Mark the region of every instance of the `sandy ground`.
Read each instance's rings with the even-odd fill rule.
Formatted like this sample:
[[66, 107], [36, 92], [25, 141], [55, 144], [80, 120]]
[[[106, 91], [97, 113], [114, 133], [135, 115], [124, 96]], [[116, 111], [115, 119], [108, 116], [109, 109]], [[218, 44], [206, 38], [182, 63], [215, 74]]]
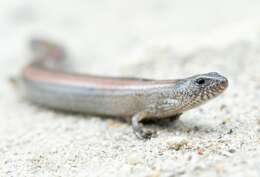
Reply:
[[[226, 0], [213, 1], [199, 0], [195, 1], [181, 0], [139, 0], [125, 1], [119, 0], [105, 1], [77, 0], [66, 2], [60, 0], [52, 1], [26, 0], [22, 1], [14, 0], [2, 1], [0, 15], [0, 116], [0, 176], [52, 177], [87, 176], [101, 177], [112, 176], [157, 177], [197, 176], [254, 177], [260, 176], [260, 28], [260, 1]], [[129, 125], [112, 119], [104, 119], [91, 116], [67, 114], [44, 109], [31, 104], [20, 98], [7, 81], [8, 76], [18, 74], [23, 65], [27, 63], [31, 56], [26, 43], [33, 36], [47, 37], [63, 44], [69, 49], [71, 62], [76, 69], [83, 72], [88, 71], [101, 74], [150, 77], [148, 78], [178, 78], [211, 71], [217, 71], [229, 78], [230, 86], [223, 95], [203, 106], [185, 113], [177, 123], [166, 126], [152, 126], [158, 131], [159, 136], [148, 141], [136, 140]]]

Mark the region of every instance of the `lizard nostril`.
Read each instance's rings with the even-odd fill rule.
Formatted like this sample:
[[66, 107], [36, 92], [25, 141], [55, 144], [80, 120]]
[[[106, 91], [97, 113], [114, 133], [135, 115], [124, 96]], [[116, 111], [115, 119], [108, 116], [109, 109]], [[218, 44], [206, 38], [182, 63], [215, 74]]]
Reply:
[[225, 90], [228, 86], [228, 80], [224, 77], [220, 79], [217, 85], [219, 85], [219, 87], [221, 90]]
[[226, 78], [222, 78], [224, 79], [221, 79], [220, 83], [225, 86], [228, 86], [228, 80]]

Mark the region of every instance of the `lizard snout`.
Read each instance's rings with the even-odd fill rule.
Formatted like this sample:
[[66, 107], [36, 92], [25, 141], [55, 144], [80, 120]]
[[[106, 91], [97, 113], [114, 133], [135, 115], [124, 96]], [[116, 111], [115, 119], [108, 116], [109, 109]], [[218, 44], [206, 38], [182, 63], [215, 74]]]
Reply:
[[218, 85], [221, 90], [225, 90], [228, 86], [229, 85], [228, 80], [226, 77], [222, 76], [219, 78], [218, 79]]

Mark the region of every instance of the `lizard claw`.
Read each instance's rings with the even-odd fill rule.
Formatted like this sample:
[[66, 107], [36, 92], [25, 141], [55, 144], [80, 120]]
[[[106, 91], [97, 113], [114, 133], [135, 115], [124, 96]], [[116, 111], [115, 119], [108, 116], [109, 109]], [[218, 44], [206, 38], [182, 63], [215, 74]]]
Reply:
[[141, 129], [139, 130], [141, 131], [134, 131], [135, 135], [140, 139], [150, 139], [155, 136], [156, 136], [157, 132], [155, 130], [147, 129], [143, 129], [145, 128]]
[[138, 137], [136, 138], [143, 139], [149, 139], [155, 135], [156, 135], [156, 131], [155, 130], [147, 129], [143, 127], [142, 120], [144, 120], [147, 114], [146, 112], [142, 112], [138, 113], [132, 117], [132, 124], [133, 130], [135, 134]]

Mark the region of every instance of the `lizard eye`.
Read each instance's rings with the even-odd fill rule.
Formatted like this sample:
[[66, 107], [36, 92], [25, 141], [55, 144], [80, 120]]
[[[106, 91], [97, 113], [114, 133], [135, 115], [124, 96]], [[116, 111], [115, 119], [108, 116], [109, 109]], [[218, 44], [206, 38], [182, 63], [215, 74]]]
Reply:
[[199, 78], [194, 81], [199, 85], [201, 85], [205, 83], [205, 79], [201, 78]]

